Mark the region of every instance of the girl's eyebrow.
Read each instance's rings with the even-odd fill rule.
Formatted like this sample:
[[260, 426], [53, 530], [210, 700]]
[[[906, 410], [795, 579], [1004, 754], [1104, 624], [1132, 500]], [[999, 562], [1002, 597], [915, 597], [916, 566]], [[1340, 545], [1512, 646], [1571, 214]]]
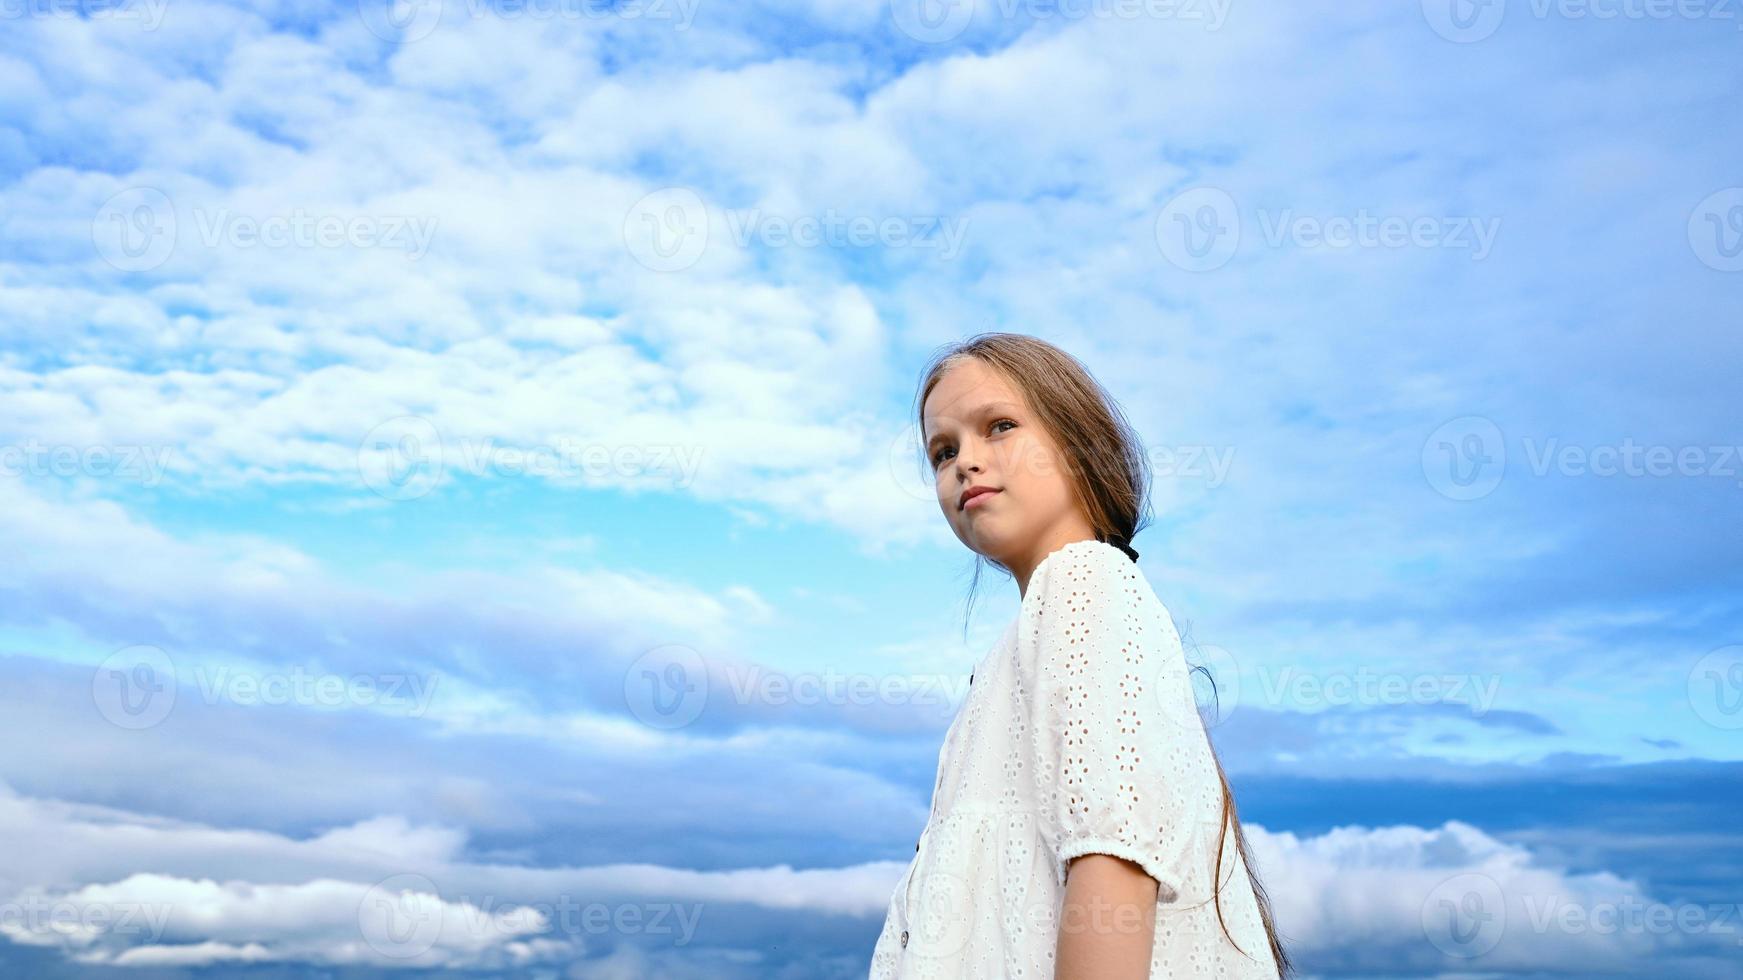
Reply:
[[[984, 417], [995, 412], [1014, 413], [1020, 410], [1020, 406], [1010, 402], [1000, 401], [985, 402], [970, 411], [967, 417], [972, 418]], [[944, 436], [941, 432], [934, 435], [928, 440], [927, 447], [929, 452]]]

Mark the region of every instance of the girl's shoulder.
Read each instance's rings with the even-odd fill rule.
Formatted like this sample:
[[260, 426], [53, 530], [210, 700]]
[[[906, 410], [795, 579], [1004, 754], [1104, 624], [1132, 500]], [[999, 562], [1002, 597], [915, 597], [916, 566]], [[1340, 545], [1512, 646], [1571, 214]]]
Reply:
[[1181, 639], [1169, 609], [1156, 594], [1141, 568], [1120, 549], [1103, 541], [1087, 540], [1070, 543], [1046, 556], [1032, 573], [1019, 616], [1016, 653], [1019, 668], [1027, 672], [1093, 661], [1098, 671], [1111, 672], [1110, 683], [1119, 683], [1121, 666], [1174, 674], [1184, 660]]
[[1154, 591], [1141, 568], [1119, 548], [1106, 542], [1091, 539], [1071, 542], [1045, 556], [1033, 571], [1021, 603], [1020, 618], [1031, 623], [1051, 617], [1094, 615], [1098, 617], [1115, 614], [1158, 616], [1172, 625], [1168, 609]]

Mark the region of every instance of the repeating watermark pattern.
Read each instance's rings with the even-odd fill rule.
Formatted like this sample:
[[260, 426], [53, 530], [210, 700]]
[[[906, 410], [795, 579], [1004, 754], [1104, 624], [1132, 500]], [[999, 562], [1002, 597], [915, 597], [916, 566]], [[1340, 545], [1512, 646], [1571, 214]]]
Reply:
[[710, 230], [708, 210], [699, 194], [687, 187], [670, 187], [654, 191], [639, 199], [626, 213], [622, 229], [626, 248], [637, 262], [654, 272], [674, 272], [689, 268], [699, 261], [708, 246]]
[[845, 215], [830, 207], [821, 214], [781, 215], [768, 213], [759, 208], [725, 210], [725, 222], [735, 244], [742, 248], [756, 244], [769, 248], [865, 247], [906, 248], [937, 251], [939, 259], [948, 261], [959, 255], [968, 229], [969, 219], [940, 216], [891, 216]]
[[440, 679], [439, 672], [356, 672], [345, 674], [314, 671], [298, 665], [276, 671], [202, 665], [179, 667], [160, 647], [144, 644], [125, 647], [108, 656], [92, 674], [92, 697], [99, 714], [116, 727], [132, 730], [151, 729], [169, 717], [184, 689], [183, 681], [192, 681], [192, 690], [205, 705], [224, 703], [246, 706], [297, 706], [317, 708], [383, 708], [419, 718], [428, 711]]
[[624, 705], [634, 717], [650, 727], [671, 731], [694, 723], [713, 697], [726, 697], [732, 704], [780, 707], [906, 705], [927, 707], [946, 717], [966, 697], [971, 685], [971, 675], [880, 673], [844, 671], [776, 671], [754, 664], [711, 662], [691, 647], [670, 643], [645, 651], [624, 671]]
[[[721, 230], [737, 248], [883, 248], [932, 252], [945, 262], [960, 256], [969, 228], [969, 219], [940, 215], [884, 215], [848, 214], [831, 207], [820, 213], [782, 214], [760, 208], [722, 209]], [[688, 187], [668, 187], [648, 193], [627, 211], [622, 228], [626, 249], [639, 264], [655, 272], [677, 272], [694, 266], [704, 255], [716, 231], [708, 205], [697, 191]]]
[[266, 248], [335, 249], [339, 248], [399, 250], [415, 261], [427, 252], [440, 220], [435, 215], [360, 215], [316, 214], [299, 207], [287, 213], [262, 216], [237, 213], [226, 207], [213, 210], [195, 207], [192, 211], [203, 247], [214, 248], [225, 245], [235, 249]]
[[[1366, 665], [1326, 670], [1307, 669], [1296, 665], [1254, 665], [1257, 684], [1244, 680], [1240, 662], [1225, 648], [1215, 644], [1194, 643], [1188, 652], [1190, 693], [1178, 694], [1168, 685], [1159, 686], [1165, 715], [1193, 726], [1193, 706], [1207, 730], [1225, 724], [1241, 706], [1261, 706], [1272, 709], [1317, 710], [1324, 708], [1453, 705], [1467, 709], [1473, 717], [1483, 717], [1495, 707], [1503, 682], [1499, 673], [1441, 673], [1379, 670]], [[1191, 697], [1193, 705], [1176, 704], [1177, 699]]]
[[[1184, 652], [1188, 670], [1184, 686], [1174, 680], [1179, 661], [1160, 657], [1148, 685], [1161, 716], [1189, 729], [1213, 729], [1226, 723], [1243, 704], [1292, 709], [1446, 705], [1462, 706], [1479, 719], [1495, 708], [1503, 682], [1500, 673], [1392, 672], [1363, 665], [1332, 670], [1311, 670], [1292, 665], [1255, 667], [1259, 686], [1244, 682], [1241, 663], [1221, 645], [1195, 642]], [[712, 662], [689, 645], [667, 644], [647, 650], [628, 666], [623, 678], [624, 703], [631, 715], [650, 727], [668, 730], [689, 726], [699, 718], [712, 698], [722, 697], [739, 706], [924, 706], [947, 718], [969, 694], [973, 675], [878, 673], [833, 670], [786, 672], [738, 662]]]
[[175, 665], [166, 652], [152, 645], [132, 645], [115, 651], [99, 665], [92, 677], [92, 699], [100, 714], [112, 724], [124, 729], [135, 730], [151, 728], [162, 722], [172, 711], [178, 696]]
[[1690, 671], [1687, 682], [1689, 701], [1697, 715], [1710, 726], [1727, 731], [1743, 730], [1743, 643], [1718, 648], [1701, 657]]
[[892, 21], [902, 34], [924, 44], [946, 44], [962, 36], [978, 15], [1005, 22], [1032, 22], [1102, 20], [1166, 20], [1192, 24], [1209, 32], [1219, 31], [1226, 22], [1233, 0], [890, 0]]
[[1183, 688], [1167, 684], [1155, 685], [1164, 715], [1188, 731], [1198, 725], [1211, 731], [1228, 722], [1243, 702], [1243, 681], [1239, 662], [1231, 652], [1221, 645], [1195, 643], [1188, 656], [1187, 685]]
[[428, 953], [441, 938], [445, 906], [434, 883], [426, 875], [403, 873], [391, 876], [371, 886], [359, 902], [357, 917], [359, 931], [366, 944], [377, 953], [391, 959], [412, 959]]
[[[193, 207], [190, 213], [199, 242], [204, 248], [256, 249], [373, 249], [402, 251], [414, 262], [427, 253], [439, 223], [435, 215], [317, 213], [297, 206], [286, 213], [246, 214], [227, 208]], [[174, 253], [182, 223], [172, 198], [159, 188], [143, 186], [125, 189], [106, 200], [92, 219], [92, 240], [99, 255], [111, 266], [123, 272], [145, 272], [163, 265]]]
[[361, 441], [358, 451], [358, 469], [364, 484], [377, 494], [389, 500], [402, 501], [422, 497], [431, 491], [440, 480], [445, 462], [441, 435], [434, 424], [421, 416], [407, 415], [385, 420], [371, 429]]
[[1471, 43], [1485, 39], [1496, 32], [1506, 14], [1506, 0], [1421, 0], [1423, 14], [1430, 27], [1443, 38], [1458, 43]]
[[137, 23], [142, 31], [155, 31], [163, 22], [168, 0], [0, 0], [0, 20], [35, 18], [50, 18]]
[[951, 958], [965, 947], [973, 926], [971, 911], [974, 906], [969, 882], [962, 876], [943, 869], [929, 867], [913, 883], [913, 890], [905, 895], [904, 906], [909, 927], [900, 940], [907, 954], [919, 960]]
[[122, 901], [80, 900], [67, 896], [55, 898], [32, 892], [0, 904], [0, 935], [29, 944], [57, 942], [83, 946], [102, 936], [130, 937], [154, 944], [162, 937], [174, 908], [172, 904]]
[[693, 22], [700, 0], [357, 0], [358, 13], [366, 28], [380, 40], [406, 45], [428, 37], [444, 22], [485, 19], [583, 22], [610, 20], [656, 23], [677, 31], [687, 30]]
[[174, 449], [168, 446], [44, 444], [31, 437], [20, 444], [0, 446], [0, 477], [52, 477], [65, 478], [82, 477], [136, 481], [147, 487], [159, 486]]
[[1322, 707], [1426, 705], [1452, 704], [1468, 708], [1473, 717], [1483, 717], [1493, 708], [1501, 689], [1500, 674], [1408, 673], [1376, 671], [1362, 665], [1352, 671], [1312, 672], [1286, 666], [1279, 669], [1264, 667], [1258, 669], [1266, 703], [1275, 706]]
[[1465, 44], [1486, 40], [1496, 33], [1512, 8], [1538, 21], [1558, 20], [1569, 21], [1659, 21], [1680, 20], [1730, 23], [1743, 30], [1736, 0], [1527, 0], [1523, 3], [1513, 0], [1421, 0], [1424, 17], [1434, 32], [1449, 41]]
[[[1304, 214], [1292, 208], [1257, 208], [1252, 215], [1263, 246], [1273, 249], [1394, 250], [1409, 248], [1468, 252], [1472, 261], [1483, 261], [1491, 253], [1503, 220], [1498, 216], [1385, 214], [1361, 208], [1353, 214]], [[1154, 228], [1156, 245], [1168, 262], [1189, 272], [1209, 272], [1227, 265], [1240, 250], [1248, 221], [1235, 197], [1224, 189], [1207, 186], [1188, 189], [1171, 198], [1158, 212]]]
[[1421, 466], [1431, 488], [1450, 499], [1464, 501], [1486, 497], [1498, 487], [1505, 474], [1507, 460], [1505, 439], [1500, 429], [1492, 420], [1479, 416], [1465, 416], [1443, 422], [1425, 439], [1421, 453]]
[[415, 872], [392, 875], [370, 887], [359, 902], [357, 917], [358, 931], [370, 949], [389, 959], [411, 960], [423, 956], [440, 943], [469, 948], [491, 940], [523, 935], [560, 936], [640, 935], [668, 938], [672, 946], [687, 946], [693, 939], [703, 911], [703, 903], [583, 901], [565, 893], [550, 901], [516, 902], [490, 895], [476, 896], [462, 892], [443, 896], [429, 877]]
[[626, 708], [642, 723], [657, 729], [670, 730], [688, 726], [698, 718], [708, 703], [711, 685], [707, 665], [701, 655], [692, 648], [675, 643], [650, 649], [638, 657], [624, 673], [624, 696]]
[[1147, 449], [1153, 477], [1181, 481], [1202, 481], [1207, 489], [1215, 489], [1224, 485], [1235, 461], [1236, 449], [1232, 446], [1194, 445], [1154, 446]]
[[699, 471], [706, 448], [700, 445], [614, 444], [591, 443], [576, 437], [559, 437], [547, 445], [519, 446], [499, 444], [494, 436], [445, 439], [434, 424], [420, 416], [399, 416], [376, 425], [358, 445], [358, 470], [363, 483], [379, 496], [399, 502], [427, 495], [448, 471], [477, 477], [496, 476], [508, 477], [529, 476], [558, 479], [601, 480], [612, 478], [655, 479], [679, 489], [691, 485]]
[[427, 712], [441, 675], [405, 672], [333, 674], [307, 670], [299, 665], [285, 670], [261, 672], [236, 670], [224, 667], [194, 669], [194, 679], [205, 704], [224, 702], [247, 706], [280, 706], [291, 705], [327, 708], [358, 707], [405, 707], [409, 716], [418, 717]]
[[1506, 932], [1507, 916], [1505, 899], [1500, 884], [1486, 874], [1471, 872], [1448, 878], [1430, 891], [1420, 907], [1421, 922], [1426, 939], [1445, 955], [1462, 959], [1471, 959], [1488, 953], [1498, 945]]
[[1691, 212], [1687, 228], [1691, 248], [1702, 263], [1715, 270], [1723, 272], [1743, 272], [1743, 187], [1732, 187], [1717, 191], [1701, 201]]
[[1631, 935], [1635, 936], [1704, 935], [1743, 946], [1743, 908], [1734, 903], [1663, 903], [1628, 894], [1613, 898], [1576, 898], [1560, 893], [1541, 893], [1516, 889], [1511, 893], [1487, 873], [1467, 872], [1443, 880], [1431, 890], [1420, 908], [1424, 934], [1441, 953], [1460, 959], [1476, 959], [1493, 951], [1510, 931], [1527, 930], [1534, 935]]
[[1639, 478], [1695, 477], [1730, 477], [1743, 489], [1743, 479], [1739, 479], [1739, 464], [1743, 459], [1743, 445], [1693, 445], [1639, 444], [1629, 437], [1616, 444], [1581, 445], [1563, 442], [1555, 438], [1540, 440], [1526, 436], [1523, 440], [1525, 457], [1533, 475], [1541, 477], [1553, 472], [1563, 476], [1580, 477], [1585, 476]]
[[933, 706], [945, 711], [953, 709], [967, 695], [970, 685], [966, 675], [946, 674], [929, 675], [877, 674], [826, 670], [815, 672], [776, 672], [754, 665], [730, 665], [722, 671], [734, 701], [740, 704], [760, 704], [774, 706], [854, 705], [858, 706], [904, 704]]
[[[946, 719], [957, 710], [971, 691], [972, 674], [875, 673], [825, 669], [817, 671], [777, 671], [753, 664], [713, 661], [683, 643], [650, 648], [630, 663], [623, 676], [624, 705], [633, 717], [652, 728], [671, 730], [693, 725], [712, 700], [723, 698], [730, 704], [775, 707], [920, 706]], [[1500, 674], [1383, 671], [1364, 666], [1319, 672], [1294, 666], [1256, 668], [1258, 686], [1243, 681], [1241, 666], [1232, 653], [1219, 645], [1195, 643], [1189, 652], [1186, 684], [1177, 683], [1178, 660], [1161, 656], [1146, 688], [1152, 692], [1159, 715], [1189, 729], [1213, 729], [1227, 722], [1243, 704], [1296, 709], [1306, 708], [1456, 705], [1481, 718], [1496, 706], [1502, 683]]]
[[1577, 902], [1558, 895], [1527, 895], [1520, 896], [1528, 925], [1536, 934], [1665, 936], [1671, 934], [1731, 937], [1733, 945], [1743, 946], [1743, 907], [1733, 903], [1664, 903], [1626, 896], [1614, 901]]
[[[1149, 446], [1145, 451], [1153, 478], [1182, 482], [1199, 482], [1209, 489], [1218, 489], [1228, 481], [1238, 454], [1233, 445], [1181, 444]], [[938, 500], [937, 469], [928, 458], [922, 438], [923, 430], [918, 422], [909, 421], [888, 441], [884, 455], [891, 480], [903, 493], [917, 500]], [[1001, 473], [1027, 472], [1037, 475], [1047, 475], [1058, 469], [1059, 464], [1049, 457], [1037, 455], [1029, 458], [1000, 457]], [[1077, 458], [1083, 461], [1092, 450], [1077, 448]]]
[[104, 261], [119, 271], [128, 272], [148, 271], [162, 265], [173, 252], [177, 237], [177, 215], [168, 195], [155, 187], [132, 187], [116, 193], [102, 204], [92, 221], [93, 244]]
[[1206, 272], [1220, 268], [1232, 260], [1241, 245], [1242, 227], [1239, 208], [1231, 194], [1219, 188], [1199, 187], [1182, 192], [1171, 199], [1158, 213], [1155, 224], [1156, 243], [1167, 261], [1185, 271]]
[[1373, 214], [1363, 207], [1353, 215], [1304, 215], [1287, 208], [1279, 210], [1259, 209], [1257, 215], [1264, 241], [1268, 247], [1324, 248], [1341, 249], [1412, 248], [1469, 251], [1472, 261], [1481, 261], [1490, 253], [1501, 226], [1501, 217]]
[[[1629, 436], [1616, 443], [1579, 444], [1552, 437], [1541, 439], [1523, 436], [1520, 448], [1530, 474], [1538, 479], [1550, 476], [1643, 479], [1720, 477], [1731, 479], [1743, 489], [1743, 445], [1695, 445], [1641, 444]], [[1429, 485], [1441, 495], [1465, 502], [1490, 495], [1501, 483], [1508, 467], [1509, 452], [1502, 431], [1494, 421], [1482, 416], [1464, 416], [1442, 423], [1425, 439], [1422, 449], [1422, 469]]]

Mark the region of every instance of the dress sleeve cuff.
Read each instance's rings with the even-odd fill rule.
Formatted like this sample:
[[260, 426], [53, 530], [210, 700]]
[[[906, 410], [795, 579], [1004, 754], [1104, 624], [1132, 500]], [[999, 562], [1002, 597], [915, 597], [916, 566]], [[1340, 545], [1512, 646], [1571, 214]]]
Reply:
[[1105, 837], [1077, 837], [1059, 847], [1055, 870], [1059, 885], [1064, 886], [1069, 864], [1073, 859], [1088, 854], [1102, 854], [1125, 859], [1137, 865], [1158, 882], [1158, 902], [1173, 902], [1179, 893], [1179, 883], [1155, 856], [1146, 853], [1137, 845]]

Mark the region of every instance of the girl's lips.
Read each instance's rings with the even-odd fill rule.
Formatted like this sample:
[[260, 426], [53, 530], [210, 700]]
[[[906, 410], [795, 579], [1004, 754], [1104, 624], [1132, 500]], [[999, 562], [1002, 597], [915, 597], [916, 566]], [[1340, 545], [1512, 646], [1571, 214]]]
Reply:
[[964, 511], [972, 510], [986, 501], [995, 496], [1001, 491], [995, 490], [980, 493], [971, 497], [965, 502], [963, 507]]

